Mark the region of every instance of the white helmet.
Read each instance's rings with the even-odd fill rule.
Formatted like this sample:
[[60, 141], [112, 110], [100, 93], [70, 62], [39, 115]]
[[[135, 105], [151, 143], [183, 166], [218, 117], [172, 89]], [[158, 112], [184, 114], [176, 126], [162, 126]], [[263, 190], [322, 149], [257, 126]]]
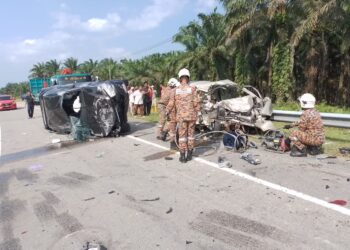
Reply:
[[178, 77], [181, 78], [182, 76], [186, 76], [190, 78], [190, 73], [188, 69], [184, 68], [180, 70], [178, 74]]
[[300, 98], [299, 96], [299, 101], [302, 108], [307, 109], [313, 108], [315, 107], [316, 99], [313, 95], [309, 93], [307, 93], [303, 94]]
[[173, 87], [174, 87], [178, 86], [178, 82], [177, 79], [173, 78], [171, 78], [170, 80], [169, 78], [168, 85], [168, 86]]

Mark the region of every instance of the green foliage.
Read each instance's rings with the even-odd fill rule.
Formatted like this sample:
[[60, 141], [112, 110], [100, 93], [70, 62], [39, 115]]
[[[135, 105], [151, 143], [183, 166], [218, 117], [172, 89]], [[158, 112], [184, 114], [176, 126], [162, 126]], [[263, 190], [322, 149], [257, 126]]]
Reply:
[[273, 71], [272, 82], [272, 87], [273, 93], [277, 102], [283, 102], [290, 99], [289, 93], [292, 86], [292, 81], [290, 73], [291, 73], [291, 69], [290, 50], [288, 45], [284, 43], [279, 43], [274, 47], [273, 52], [273, 60], [272, 67]]
[[240, 52], [238, 52], [235, 59], [235, 82], [241, 85], [242, 86], [247, 85], [247, 69], [248, 67], [246, 59], [245, 59], [243, 54]]
[[184, 46], [185, 51], [181, 52], [158, 53], [134, 60], [128, 59], [117, 61], [113, 59], [104, 59], [99, 62], [91, 59], [79, 65], [76, 58], [68, 58], [62, 63], [52, 60], [35, 64], [32, 69], [30, 77], [39, 77], [50, 76], [61, 67], [68, 67], [79, 72], [88, 73], [98, 76], [101, 80], [116, 79], [127, 79], [134, 85], [138, 85], [147, 80], [158, 86], [177, 74], [179, 69], [185, 67], [191, 71], [191, 80], [208, 80], [233, 79], [241, 85], [248, 84], [256, 87], [264, 93], [271, 95], [275, 102], [281, 103], [294, 100], [303, 93], [307, 91], [313, 93], [318, 100], [325, 100], [326, 104], [350, 106], [350, 55], [350, 7], [349, 0], [312, 0], [308, 1], [302, 0], [285, 1], [277, 0], [235, 0], [219, 0], [223, 5], [225, 13], [221, 14], [215, 10], [208, 14], [200, 13], [197, 19], [179, 28], [178, 32], [173, 36], [173, 41]]
[[1, 88], [0, 89], [0, 94], [7, 94], [12, 96], [16, 98], [19, 98], [21, 95], [26, 94], [26, 93], [29, 89], [28, 82], [22, 82], [20, 83], [8, 83], [5, 87]]

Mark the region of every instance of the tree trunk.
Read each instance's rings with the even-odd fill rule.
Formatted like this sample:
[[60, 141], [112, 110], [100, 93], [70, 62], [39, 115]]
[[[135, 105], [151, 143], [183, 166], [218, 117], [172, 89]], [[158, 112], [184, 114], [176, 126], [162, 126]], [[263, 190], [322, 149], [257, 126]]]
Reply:
[[307, 59], [307, 61], [305, 71], [305, 75], [307, 79], [307, 82], [305, 88], [305, 92], [315, 94], [315, 90], [317, 83], [318, 74], [319, 70], [318, 71], [319, 63], [318, 61], [319, 57], [316, 48], [316, 41], [315, 37], [311, 37], [311, 47], [308, 52]]
[[271, 40], [270, 47], [268, 49], [268, 56], [267, 54], [268, 62], [268, 74], [267, 89], [265, 93], [269, 96], [271, 96], [272, 90], [272, 81], [273, 71], [272, 67], [273, 47], [274, 45], [272, 41]]
[[341, 61], [341, 70], [339, 80], [337, 99], [340, 105], [350, 105], [349, 97], [349, 88], [350, 86], [347, 86], [349, 81], [350, 81], [350, 50], [349, 50], [342, 56]]
[[324, 100], [326, 97], [326, 82], [328, 78], [328, 70], [329, 62], [328, 45], [326, 39], [325, 41], [325, 36], [323, 31], [322, 35], [322, 39], [321, 43], [322, 49], [322, 56], [321, 69], [319, 75], [319, 85], [317, 89], [317, 95], [320, 100]]

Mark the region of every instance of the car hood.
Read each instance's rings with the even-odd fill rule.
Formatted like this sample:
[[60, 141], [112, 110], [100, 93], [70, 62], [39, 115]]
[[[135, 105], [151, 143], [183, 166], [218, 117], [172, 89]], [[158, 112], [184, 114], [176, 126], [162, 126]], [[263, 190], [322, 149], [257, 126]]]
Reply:
[[227, 80], [213, 81], [195, 81], [190, 83], [190, 85], [195, 87], [198, 89], [196, 90], [202, 91], [208, 93], [210, 90], [215, 88], [219, 86], [238, 86], [238, 84], [230, 80], [226, 79]]

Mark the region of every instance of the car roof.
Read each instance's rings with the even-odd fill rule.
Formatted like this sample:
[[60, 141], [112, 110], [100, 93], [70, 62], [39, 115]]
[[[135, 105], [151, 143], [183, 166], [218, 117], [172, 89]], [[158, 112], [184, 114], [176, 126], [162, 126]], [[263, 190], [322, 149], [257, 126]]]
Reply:
[[211, 81], [196, 81], [190, 82], [191, 87], [192, 86], [195, 86], [199, 91], [208, 92], [211, 87], [214, 86], [229, 86], [227, 85], [236, 86], [234, 87], [238, 86], [238, 84], [230, 80], [226, 79], [227, 80]]

